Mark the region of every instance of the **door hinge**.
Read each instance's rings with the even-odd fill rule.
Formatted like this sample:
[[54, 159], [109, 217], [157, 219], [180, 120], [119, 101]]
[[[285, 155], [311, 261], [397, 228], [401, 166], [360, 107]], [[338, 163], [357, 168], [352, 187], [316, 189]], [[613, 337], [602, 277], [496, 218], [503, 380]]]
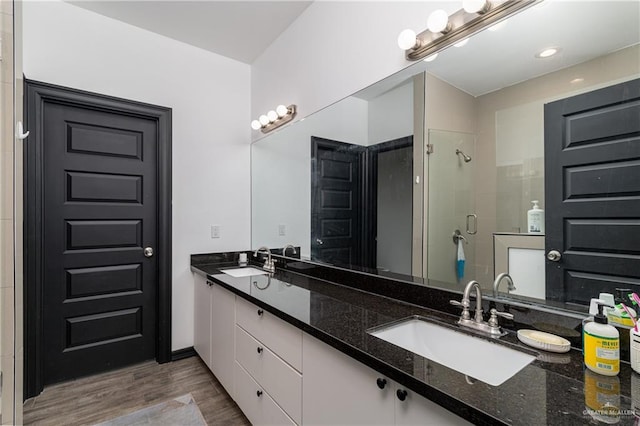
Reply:
[[429, 155], [433, 153], [434, 151], [434, 149], [433, 144], [426, 144], [426, 154]]

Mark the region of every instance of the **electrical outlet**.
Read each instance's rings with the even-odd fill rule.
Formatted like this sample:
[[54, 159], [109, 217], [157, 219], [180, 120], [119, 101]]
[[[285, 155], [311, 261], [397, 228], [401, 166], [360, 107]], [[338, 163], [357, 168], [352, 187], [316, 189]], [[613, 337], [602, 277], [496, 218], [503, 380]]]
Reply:
[[286, 234], [286, 225], [282, 224], [278, 225], [278, 235], [281, 236], [285, 236]]
[[220, 238], [220, 225], [212, 225], [211, 228], [211, 238], [213, 239]]

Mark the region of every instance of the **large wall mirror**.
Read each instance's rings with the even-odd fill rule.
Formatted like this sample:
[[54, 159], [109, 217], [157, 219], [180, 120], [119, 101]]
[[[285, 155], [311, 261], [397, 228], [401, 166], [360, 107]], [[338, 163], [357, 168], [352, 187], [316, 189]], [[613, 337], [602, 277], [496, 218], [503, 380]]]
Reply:
[[[495, 27], [472, 36], [463, 46], [449, 47], [430, 62], [421, 62], [252, 144], [252, 246], [283, 247], [287, 242], [301, 247], [301, 258], [408, 280], [460, 292], [469, 279], [476, 279], [491, 293], [493, 280], [501, 271], [512, 274], [516, 289], [500, 286], [499, 296], [583, 311], [586, 300], [603, 291], [640, 286], [640, 212], [640, 101], [635, 90], [640, 73], [640, 2], [545, 2], [523, 11]], [[546, 229], [531, 229], [528, 214], [535, 199], [544, 213]], [[595, 98], [607, 97], [606, 89], [623, 98], [600, 108], [589, 103]], [[538, 57], [549, 46], [559, 49], [554, 56]], [[555, 249], [560, 255], [558, 263], [547, 259], [547, 254]], [[613, 115], [615, 125], [597, 125]]]

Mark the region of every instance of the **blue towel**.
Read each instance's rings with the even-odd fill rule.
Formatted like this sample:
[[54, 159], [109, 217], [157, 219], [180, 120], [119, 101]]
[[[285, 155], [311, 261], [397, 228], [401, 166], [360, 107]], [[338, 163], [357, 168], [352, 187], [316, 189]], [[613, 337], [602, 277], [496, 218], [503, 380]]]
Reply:
[[463, 244], [463, 239], [459, 237], [458, 241], [457, 246], [457, 267], [456, 269], [458, 280], [461, 280], [464, 276], [465, 262], [465, 258]]

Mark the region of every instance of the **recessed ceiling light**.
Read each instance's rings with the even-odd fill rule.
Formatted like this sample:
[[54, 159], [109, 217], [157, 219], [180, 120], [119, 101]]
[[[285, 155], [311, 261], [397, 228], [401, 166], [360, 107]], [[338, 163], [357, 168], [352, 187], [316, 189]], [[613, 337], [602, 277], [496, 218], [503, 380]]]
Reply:
[[552, 56], [556, 54], [560, 51], [560, 48], [556, 47], [549, 47], [551, 48], [546, 48], [535, 55], [535, 57], [540, 58], [547, 58]]
[[438, 54], [439, 53], [435, 53], [429, 56], [424, 59], [424, 62], [429, 62], [433, 61], [437, 58]]
[[454, 47], [462, 47], [468, 43], [469, 39], [470, 38], [465, 38], [459, 42], [454, 44]]
[[584, 78], [577, 77], [579, 78], [575, 78], [570, 81], [571, 84], [575, 84], [579, 83], [584, 82]]

